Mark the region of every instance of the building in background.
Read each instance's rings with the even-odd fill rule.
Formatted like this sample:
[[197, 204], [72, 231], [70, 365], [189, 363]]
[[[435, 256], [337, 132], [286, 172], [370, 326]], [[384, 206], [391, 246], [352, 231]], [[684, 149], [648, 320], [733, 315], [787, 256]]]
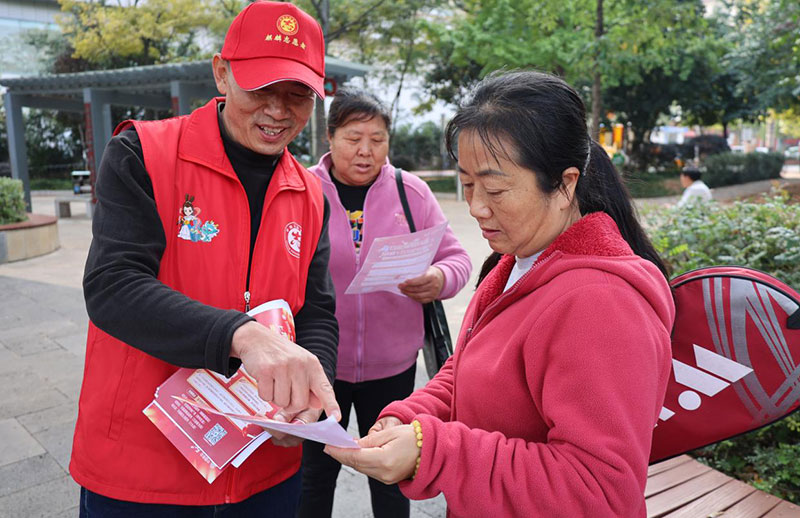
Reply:
[[57, 0], [0, 0], [0, 47], [3, 51], [0, 55], [0, 77], [6, 78], [41, 73], [44, 64], [36, 49], [25, 43], [22, 36], [25, 31], [34, 30], [45, 30], [60, 31], [55, 18], [60, 12], [60, 7]]

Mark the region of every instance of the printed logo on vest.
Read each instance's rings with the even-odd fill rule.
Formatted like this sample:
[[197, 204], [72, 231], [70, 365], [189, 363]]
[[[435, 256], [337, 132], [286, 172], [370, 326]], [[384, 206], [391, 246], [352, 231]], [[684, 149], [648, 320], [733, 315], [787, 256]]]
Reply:
[[194, 196], [186, 194], [185, 199], [179, 211], [179, 215], [177, 224], [179, 228], [178, 238], [193, 242], [210, 242], [219, 232], [219, 227], [213, 220], [209, 220], [204, 223], [198, 217], [201, 212], [201, 208], [194, 205]]
[[290, 222], [285, 227], [284, 232], [285, 242], [288, 252], [294, 257], [299, 258], [300, 256], [302, 231], [301, 225], [295, 222]]

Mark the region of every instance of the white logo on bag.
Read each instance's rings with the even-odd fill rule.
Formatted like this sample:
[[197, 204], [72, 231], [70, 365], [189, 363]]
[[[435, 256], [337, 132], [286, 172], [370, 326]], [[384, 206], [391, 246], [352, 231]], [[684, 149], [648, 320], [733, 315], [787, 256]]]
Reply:
[[[733, 383], [751, 373], [753, 369], [697, 345], [693, 344], [695, 358], [698, 369], [673, 358], [673, 370], [676, 382], [689, 388], [681, 393], [678, 398], [678, 403], [683, 410], [693, 411], [700, 407], [702, 402], [699, 392], [711, 398]], [[662, 407], [659, 417], [660, 420], [665, 421], [671, 418], [676, 413], [666, 407]]]
[[288, 251], [293, 257], [300, 258], [302, 231], [301, 225], [295, 222], [289, 222], [284, 229], [285, 243]]

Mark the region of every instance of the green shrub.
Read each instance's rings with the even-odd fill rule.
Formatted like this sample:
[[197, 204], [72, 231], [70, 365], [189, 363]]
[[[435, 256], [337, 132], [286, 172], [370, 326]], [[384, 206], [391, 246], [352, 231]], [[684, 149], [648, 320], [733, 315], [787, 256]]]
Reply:
[[[648, 207], [642, 211], [643, 221], [657, 249], [672, 268], [674, 276], [699, 267], [715, 265], [742, 265], [765, 271], [796, 289], [800, 288], [800, 205], [791, 205], [786, 192], [775, 189], [762, 203], [737, 202], [731, 205], [722, 205], [712, 202], [682, 208]], [[697, 451], [693, 454], [713, 467], [781, 498], [800, 503], [800, 445], [797, 440], [800, 429], [800, 417], [795, 414], [776, 423], [745, 435]]]
[[396, 166], [410, 171], [419, 170], [444, 169], [441, 152], [442, 129], [439, 124], [428, 121], [416, 126], [409, 124], [400, 124], [396, 126], [391, 137], [390, 162]]
[[30, 178], [30, 184], [31, 190], [68, 190], [72, 191], [73, 187], [73, 183], [70, 179], [56, 178]]
[[737, 202], [728, 206], [711, 202], [679, 208], [662, 207], [648, 208], [643, 211], [644, 222], [656, 247], [672, 268], [674, 275], [700, 267], [723, 264], [747, 266], [761, 270], [780, 279], [795, 288], [800, 288], [800, 205], [788, 204], [788, 194], [784, 191], [775, 190], [761, 203]]
[[456, 179], [453, 177], [426, 177], [424, 179], [433, 192], [443, 192], [456, 193]]
[[779, 153], [722, 153], [705, 158], [704, 165], [706, 170], [703, 174], [702, 180], [710, 187], [717, 187], [761, 180], [779, 178], [784, 162], [784, 156]]
[[24, 194], [22, 181], [5, 177], [0, 177], [0, 225], [23, 221], [26, 219], [26, 207], [24, 199]]
[[391, 163], [394, 167], [408, 171], [413, 171], [418, 169], [416, 161], [410, 156], [406, 155], [399, 155], [392, 158]]
[[623, 171], [623, 179], [629, 191], [634, 198], [645, 198], [676, 195], [680, 194], [682, 191], [679, 178], [679, 170], [676, 168], [669, 168], [664, 171], [656, 172]]

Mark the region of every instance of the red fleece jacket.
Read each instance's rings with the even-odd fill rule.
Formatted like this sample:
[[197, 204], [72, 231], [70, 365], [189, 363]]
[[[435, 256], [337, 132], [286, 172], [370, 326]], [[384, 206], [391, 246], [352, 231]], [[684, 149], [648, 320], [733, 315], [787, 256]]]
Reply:
[[406, 423], [419, 419], [424, 435], [419, 472], [414, 480], [401, 483], [402, 492], [411, 499], [425, 499], [444, 492], [452, 517], [645, 517], [644, 489], [652, 434], [663, 400], [670, 371], [670, 336], [675, 310], [667, 281], [653, 264], [633, 254], [614, 223], [605, 213], [593, 213], [576, 222], [545, 251], [530, 270], [506, 292], [502, 292], [515, 259], [506, 255], [479, 287], [466, 313], [455, 354], [428, 385], [404, 400], [389, 405], [380, 416], [394, 415]]

